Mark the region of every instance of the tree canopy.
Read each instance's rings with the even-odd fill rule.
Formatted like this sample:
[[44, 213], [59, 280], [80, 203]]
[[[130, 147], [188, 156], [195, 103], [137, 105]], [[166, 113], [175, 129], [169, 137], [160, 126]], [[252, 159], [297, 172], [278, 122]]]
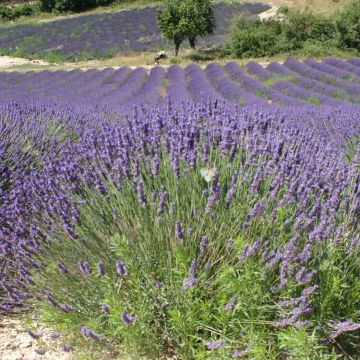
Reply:
[[165, 5], [158, 10], [158, 23], [164, 37], [170, 40], [174, 41], [174, 47], [175, 55], [177, 55], [181, 44], [184, 40], [188, 40], [192, 48], [195, 48], [197, 37], [202, 37], [213, 32], [215, 28], [215, 19], [212, 5], [210, 0], [166, 0]]

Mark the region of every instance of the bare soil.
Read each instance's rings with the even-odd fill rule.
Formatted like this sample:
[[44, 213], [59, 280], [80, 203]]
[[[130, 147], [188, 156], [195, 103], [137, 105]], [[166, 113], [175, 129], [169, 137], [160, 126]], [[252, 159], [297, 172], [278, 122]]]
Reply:
[[20, 319], [13, 317], [6, 317], [2, 319], [0, 317], [0, 359], [5, 360], [72, 360], [74, 358], [72, 353], [64, 352], [61, 348], [61, 338], [53, 340], [50, 336], [52, 332], [39, 326], [34, 332], [42, 336], [37, 340], [31, 337], [28, 333]]
[[34, 65], [43, 66], [49, 65], [48, 63], [42, 60], [30, 60], [16, 57], [4, 56], [0, 56], [0, 68], [8, 68], [8, 67], [21, 65], [30, 64]]

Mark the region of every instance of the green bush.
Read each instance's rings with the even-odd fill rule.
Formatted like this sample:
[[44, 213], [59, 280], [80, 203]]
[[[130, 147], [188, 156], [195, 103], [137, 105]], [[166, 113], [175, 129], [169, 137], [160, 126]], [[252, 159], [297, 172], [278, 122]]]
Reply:
[[254, 57], [269, 56], [280, 53], [287, 52], [297, 49], [301, 49], [309, 42], [327, 43], [327, 47], [331, 41], [335, 45], [336, 32], [336, 28], [332, 20], [321, 15], [314, 14], [308, 11], [304, 12], [289, 9], [285, 7], [280, 9], [277, 18], [264, 21], [258, 19], [241, 17], [237, 21], [231, 32], [230, 38], [224, 47], [225, 53], [238, 57]]
[[243, 19], [239, 19], [232, 31], [230, 39], [225, 46], [225, 52], [234, 56], [242, 58], [243, 57], [258, 57], [270, 55], [290, 50], [293, 45], [285, 43], [282, 31], [282, 26], [280, 22], [276, 20], [269, 20], [265, 21], [257, 20], [253, 20], [247, 21]]
[[292, 10], [287, 12], [282, 25], [285, 36], [287, 40], [292, 42], [296, 44], [299, 44], [307, 40], [312, 39], [321, 41], [325, 41], [331, 39], [335, 37], [335, 26], [332, 20], [321, 15], [315, 14], [309, 11], [302, 12], [296, 10]]
[[40, 10], [37, 4], [32, 5], [28, 4], [24, 4], [11, 8], [0, 5], [0, 20], [5, 21], [15, 20], [16, 19], [22, 16], [31, 16], [33, 15]]
[[338, 45], [342, 48], [352, 48], [360, 50], [360, 0], [354, 0], [349, 4], [340, 12], [338, 14], [336, 20], [336, 26], [338, 37]]

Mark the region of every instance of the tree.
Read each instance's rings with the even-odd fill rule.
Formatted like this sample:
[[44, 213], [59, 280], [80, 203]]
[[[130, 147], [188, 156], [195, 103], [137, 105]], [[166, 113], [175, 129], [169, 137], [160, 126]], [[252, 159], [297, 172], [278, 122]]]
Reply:
[[214, 31], [215, 27], [215, 20], [212, 6], [210, 0], [166, 0], [166, 4], [158, 10], [158, 24], [161, 31], [165, 38], [174, 41], [174, 51], [176, 56], [177, 56], [181, 43], [186, 39], [188, 39], [191, 47], [195, 49], [196, 39], [198, 36], [202, 37]]

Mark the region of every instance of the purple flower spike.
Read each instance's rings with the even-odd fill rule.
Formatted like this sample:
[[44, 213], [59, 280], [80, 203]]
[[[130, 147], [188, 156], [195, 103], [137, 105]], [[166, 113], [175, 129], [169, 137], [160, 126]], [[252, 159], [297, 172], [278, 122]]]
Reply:
[[85, 274], [91, 274], [92, 271], [90, 266], [88, 262], [84, 261], [80, 261], [79, 263], [79, 267], [82, 273], [83, 272]]
[[182, 229], [182, 225], [181, 225], [180, 221], [177, 220], [175, 223], [175, 235], [177, 239], [183, 239], [184, 237], [184, 233]]
[[225, 345], [225, 341], [221, 339], [214, 341], [210, 341], [206, 343], [208, 350], [216, 350], [224, 347]]
[[121, 316], [121, 320], [125, 323], [123, 324], [129, 325], [135, 322], [136, 320], [136, 316], [133, 316], [125, 312], [122, 312]]
[[235, 299], [230, 300], [225, 306], [224, 309], [227, 310], [232, 310], [235, 306]]
[[64, 343], [60, 345], [62, 346], [61, 347], [62, 351], [66, 352], [70, 352], [73, 351], [73, 347], [71, 345]]
[[46, 351], [44, 349], [40, 348], [36, 349], [35, 348], [35, 352], [40, 355], [45, 355]]
[[98, 265], [98, 272], [100, 276], [104, 276], [105, 275], [105, 271], [103, 261], [101, 260], [99, 260]]
[[184, 280], [182, 289], [185, 290], [189, 289], [190, 288], [195, 287], [198, 283], [197, 279], [195, 277], [191, 277], [189, 278]]
[[232, 355], [233, 358], [239, 358], [244, 357], [248, 355], [249, 355], [250, 351], [248, 350], [235, 350]]
[[50, 335], [51, 339], [55, 340], [59, 338], [61, 335], [60, 333], [55, 332]]
[[60, 307], [60, 309], [66, 313], [70, 313], [75, 312], [75, 308], [74, 308], [71, 306], [67, 304], [62, 304], [58, 307]]
[[330, 332], [329, 339], [332, 340], [333, 340], [339, 336], [346, 332], [350, 332], [359, 331], [360, 329], [360, 323], [354, 323], [354, 322], [350, 320], [351, 321], [346, 321], [338, 322], [333, 325], [333, 327], [335, 331], [331, 333]]
[[64, 264], [59, 261], [58, 260], [57, 265], [61, 273], [67, 273], [68, 271]]
[[87, 327], [82, 327], [80, 330], [81, 335], [83, 335], [83, 336], [91, 339], [97, 341], [102, 339], [103, 337], [103, 335], [99, 334]]
[[42, 334], [37, 334], [30, 330], [27, 332], [33, 339], [37, 340], [41, 338], [42, 336]]
[[117, 260], [116, 263], [116, 270], [118, 274], [123, 276], [127, 276], [128, 274], [127, 268], [126, 268], [124, 263], [120, 260]]
[[101, 311], [104, 313], [110, 313], [110, 308], [107, 304], [103, 304], [101, 308]]

